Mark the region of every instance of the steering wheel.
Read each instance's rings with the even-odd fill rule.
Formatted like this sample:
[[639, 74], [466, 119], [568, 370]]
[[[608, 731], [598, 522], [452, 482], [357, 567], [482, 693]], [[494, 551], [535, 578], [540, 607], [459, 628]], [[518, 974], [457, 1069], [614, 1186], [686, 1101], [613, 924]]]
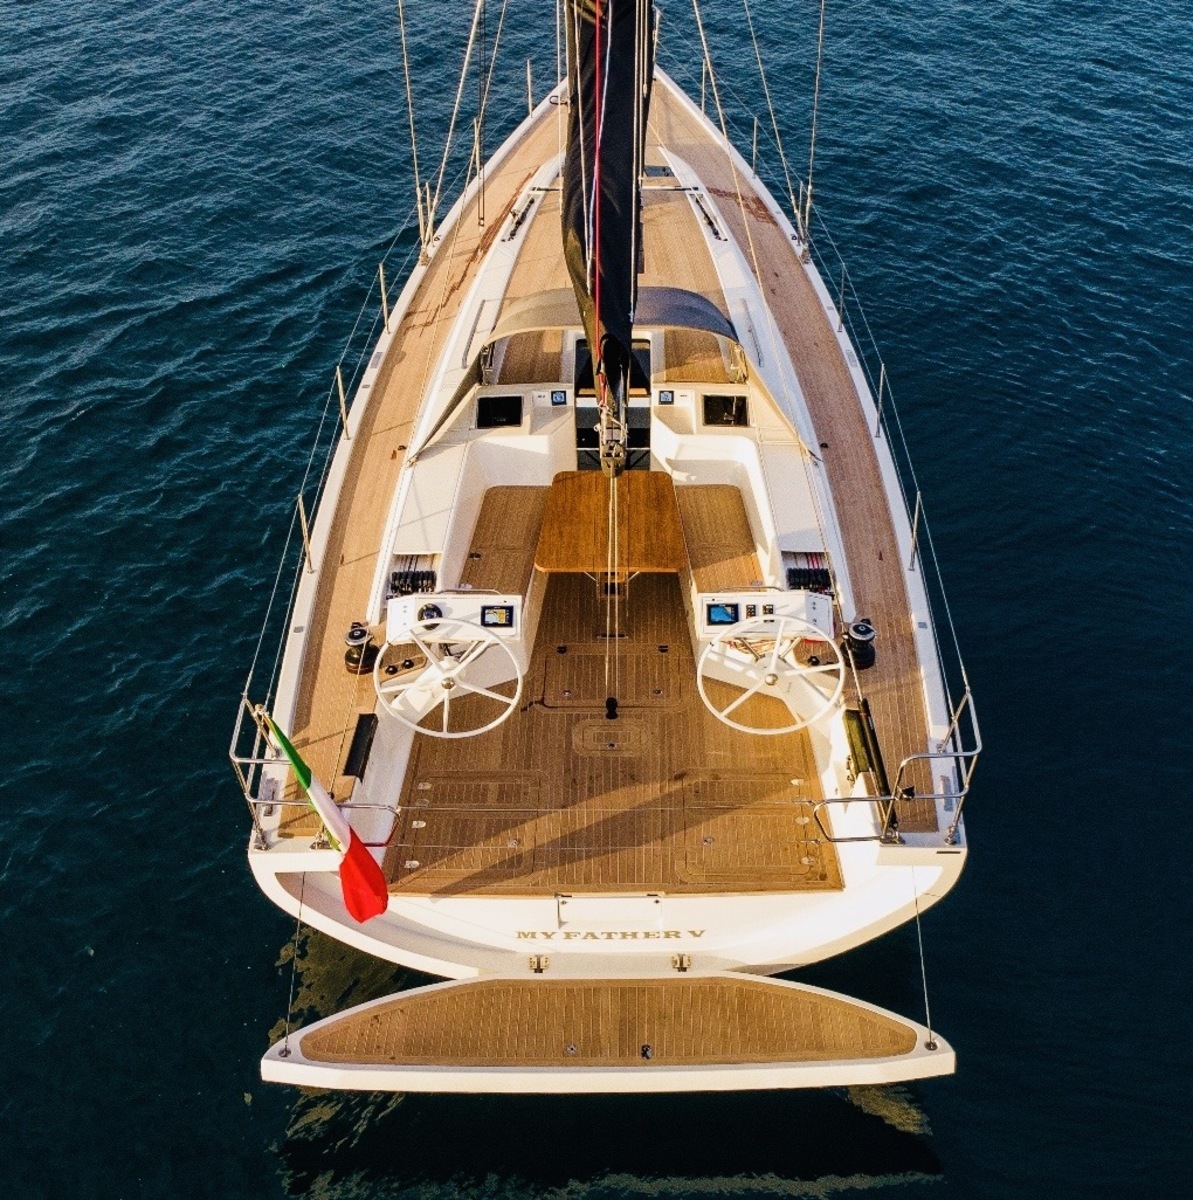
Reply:
[[[829, 635], [807, 621], [795, 616], [764, 616], [749, 619], [722, 630], [703, 651], [697, 667], [697, 685], [703, 703], [720, 721], [740, 732], [777, 736], [802, 729], [821, 719], [836, 705], [844, 689], [845, 667], [842, 653]], [[802, 715], [792, 723], [775, 728], [742, 724], [730, 716], [755, 694], [790, 702]], [[713, 703], [706, 690], [706, 680], [724, 681], [744, 690], [723, 707]]]
[[[463, 738], [485, 733], [505, 721], [515, 711], [521, 696], [523, 677], [512, 651], [494, 632], [470, 621], [436, 617], [412, 623], [400, 644], [388, 643], [377, 659], [373, 672], [376, 691], [383, 708], [416, 732], [439, 738]], [[484, 697], [503, 706], [497, 716], [483, 725], [453, 731], [450, 727], [452, 704], [470, 694]], [[494, 648], [507, 658], [517, 685], [511, 697], [480, 684], [482, 658]], [[421, 723], [441, 707], [443, 715], [428, 726]]]

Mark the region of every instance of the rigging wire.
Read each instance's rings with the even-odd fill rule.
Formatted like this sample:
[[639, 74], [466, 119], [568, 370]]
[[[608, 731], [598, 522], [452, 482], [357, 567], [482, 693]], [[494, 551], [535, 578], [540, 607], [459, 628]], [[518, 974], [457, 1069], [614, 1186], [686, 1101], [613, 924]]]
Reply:
[[813, 173], [814, 157], [818, 117], [818, 110], [823, 52], [826, 0], [820, 0], [820, 7], [816, 66], [809, 155], [809, 165], [806, 190], [805, 211], [802, 222], [806, 236], [810, 236], [810, 222], [812, 207]]
[[478, 191], [477, 217], [478, 225], [483, 227], [485, 223], [484, 123], [486, 92], [487, 26], [487, 0], [480, 0], [480, 47], [478, 57], [477, 100], [477, 115], [475, 119], [475, 148], [477, 167]]
[[743, 5], [768, 110], [771, 120], [778, 152], [783, 171], [792, 210], [798, 214], [798, 208], [790, 172], [782, 143], [781, 136], [757, 37], [748, 0], [743, 0]]
[[428, 237], [433, 231], [435, 214], [438, 208], [442, 192], [442, 186], [462, 100], [464, 87], [477, 35], [484, 0], [476, 0], [469, 36], [462, 65], [435, 187], [428, 214]]
[[291, 958], [291, 974], [288, 1000], [285, 1019], [285, 1030], [283, 1047], [279, 1053], [282, 1058], [289, 1057], [291, 1052], [289, 1043], [290, 1035], [290, 1026], [295, 994], [299, 939], [302, 927], [302, 914], [305, 891], [305, 884], [306, 872], [303, 872], [300, 879], [300, 893], [296, 927]]
[[[718, 81], [713, 66], [698, 0], [691, 0], [703, 53], [703, 59], [709, 80], [720, 125], [726, 157], [732, 176], [741, 223], [745, 233], [754, 277], [761, 293], [764, 287], [757, 251], [742, 191], [741, 180], [728, 131], [728, 127]], [[801, 459], [815, 510], [818, 529], [827, 545], [827, 526], [821, 501], [820, 490], [813, 475], [809, 460], [819, 461], [812, 446], [805, 443], [796, 427], [796, 435], [805, 452]], [[775, 321], [767, 304], [764, 316], [765, 334], [770, 342], [771, 352], [776, 361], [781, 361], [781, 350], [777, 336]], [[797, 411], [789, 396], [788, 404], [792, 412]], [[838, 578], [838, 572], [834, 569], [834, 577]]]
[[938, 1047], [933, 1035], [929, 999], [924, 947], [921, 923], [921, 917], [914, 864], [911, 869], [913, 895], [915, 906], [915, 918], [920, 967], [925, 1013], [925, 1023], [928, 1033], [927, 1049], [934, 1050]]
[[424, 211], [424, 206], [419, 164], [411, 76], [409, 62], [407, 32], [404, 8], [404, 0], [397, 0], [406, 99], [411, 141], [413, 174], [420, 236], [420, 241], [425, 248], [428, 238], [427, 215]]

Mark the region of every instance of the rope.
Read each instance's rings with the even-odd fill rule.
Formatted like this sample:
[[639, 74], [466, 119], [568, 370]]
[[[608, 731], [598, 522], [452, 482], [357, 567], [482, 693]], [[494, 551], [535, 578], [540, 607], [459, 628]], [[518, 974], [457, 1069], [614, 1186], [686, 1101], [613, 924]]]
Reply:
[[291, 974], [288, 1001], [285, 1018], [285, 1027], [284, 1044], [279, 1056], [284, 1058], [289, 1057], [291, 1052], [289, 1043], [290, 1035], [290, 1024], [295, 992], [298, 951], [298, 941], [302, 926], [302, 913], [305, 890], [305, 873], [303, 871], [300, 882], [300, 893], [297, 920], [291, 962]]
[[924, 948], [915, 867], [911, 868], [917, 939], [925, 1014], [925, 1023], [928, 1033], [928, 1040], [925, 1045], [928, 1050], [935, 1050], [938, 1046], [933, 1036], [932, 1029]]

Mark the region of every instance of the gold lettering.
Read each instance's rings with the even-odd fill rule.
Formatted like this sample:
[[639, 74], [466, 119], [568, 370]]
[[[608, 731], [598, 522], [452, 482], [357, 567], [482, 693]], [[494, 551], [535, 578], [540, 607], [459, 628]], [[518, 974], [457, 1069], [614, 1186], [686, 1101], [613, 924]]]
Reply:
[[706, 930], [700, 929], [702, 930], [689, 930], [688, 933], [691, 937], [696, 938], [702, 937]]
[[680, 931], [669, 931], [663, 931], [663, 937], [666, 939], [680, 938], [681, 935]]
[[555, 935], [555, 931], [541, 931], [541, 937], [547, 940], [553, 939]]
[[565, 940], [571, 940], [577, 938], [581, 936], [578, 932], [570, 931], [564, 931], [563, 935]]
[[594, 932], [590, 932], [583, 933], [583, 940], [598, 940], [598, 935]]
[[645, 931], [642, 937], [649, 939], [657, 939], [661, 937], [661, 934], [657, 931]]
[[529, 939], [536, 939], [537, 935], [534, 931], [517, 931], [517, 938], [522, 940]]
[[637, 939], [639, 935], [637, 931], [621, 931], [618, 935], [619, 938], [623, 940]]
[[602, 932], [600, 935], [601, 938], [605, 940], [611, 940], [618, 936], [615, 932]]

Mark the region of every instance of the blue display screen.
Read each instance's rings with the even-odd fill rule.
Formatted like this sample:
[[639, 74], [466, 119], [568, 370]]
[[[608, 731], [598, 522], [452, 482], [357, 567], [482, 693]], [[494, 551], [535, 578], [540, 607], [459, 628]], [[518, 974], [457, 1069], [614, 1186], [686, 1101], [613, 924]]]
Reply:
[[709, 602], [706, 606], [706, 618], [708, 626], [720, 626], [737, 624], [740, 618], [740, 606], [735, 603], [718, 604]]

